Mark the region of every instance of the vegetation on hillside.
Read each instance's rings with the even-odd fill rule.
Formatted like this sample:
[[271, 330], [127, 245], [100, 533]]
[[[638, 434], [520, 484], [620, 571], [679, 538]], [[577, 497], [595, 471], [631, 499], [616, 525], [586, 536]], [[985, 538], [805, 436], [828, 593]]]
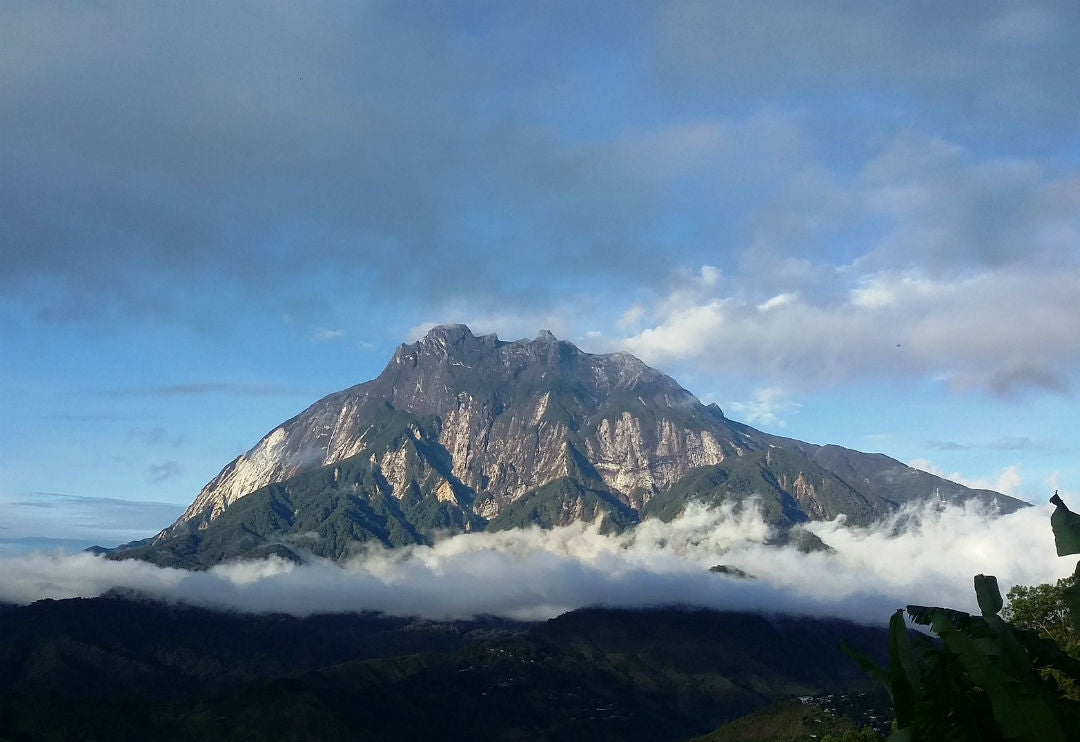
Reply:
[[[852, 712], [862, 716], [861, 709], [857, 710], [849, 708], [838, 713], [836, 709], [830, 707], [832, 699], [804, 697], [783, 700], [765, 709], [752, 713], [723, 725], [709, 734], [694, 738], [693, 742], [879, 742], [882, 738], [873, 727], [852, 718]], [[865, 704], [868, 699], [860, 698]]]
[[868, 645], [884, 641], [883, 630], [843, 622], [676, 609], [642, 611], [580, 610], [537, 625], [489, 619], [450, 623], [347, 614], [305, 618], [230, 614], [121, 597], [84, 600], [44, 601], [23, 607], [0, 606], [0, 738], [15, 740], [416, 740], [685, 740], [786, 697], [873, 690], [873, 684], [837, 648], [841, 636], [849, 635]]

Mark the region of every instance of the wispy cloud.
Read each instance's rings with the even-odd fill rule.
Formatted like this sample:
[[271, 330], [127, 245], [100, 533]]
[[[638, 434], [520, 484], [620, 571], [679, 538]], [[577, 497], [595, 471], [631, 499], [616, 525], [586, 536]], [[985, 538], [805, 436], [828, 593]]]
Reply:
[[1055, 447], [1052, 442], [1038, 442], [1026, 436], [1004, 436], [993, 440], [984, 442], [961, 443], [953, 441], [941, 441], [935, 440], [927, 441], [927, 447], [933, 450], [952, 451], [970, 450], [977, 448], [1006, 451], [1051, 450]]
[[347, 333], [341, 329], [333, 329], [321, 327], [312, 332], [311, 339], [314, 342], [327, 342], [342, 339]]
[[1013, 464], [1003, 467], [993, 475], [985, 477], [969, 477], [957, 472], [948, 473], [928, 460], [921, 458], [916, 458], [909, 462], [910, 466], [959, 483], [971, 488], [990, 490], [1020, 497], [1023, 480], [1019, 465]]
[[227, 382], [199, 382], [179, 384], [131, 388], [123, 389], [115, 389], [102, 392], [102, 396], [117, 398], [130, 397], [195, 397], [211, 395], [224, 395], [252, 397], [278, 396], [295, 394], [297, 390], [293, 387], [284, 384]]
[[46, 420], [55, 420], [65, 422], [90, 423], [115, 422], [121, 422], [135, 420], [132, 416], [120, 413], [50, 413], [40, 416]]
[[172, 434], [163, 427], [159, 426], [148, 428], [134, 428], [128, 431], [129, 438], [138, 442], [148, 447], [167, 447], [176, 448], [184, 445], [184, 436], [181, 434]]
[[969, 449], [971, 446], [952, 441], [946, 441], [932, 440], [926, 442], [926, 446], [932, 450], [949, 451], [957, 451]]
[[168, 460], [155, 463], [150, 466], [148, 472], [150, 481], [156, 483], [162, 482], [179, 476], [182, 472], [182, 468], [179, 462], [174, 460]]
[[748, 423], [769, 428], [777, 427], [782, 428], [786, 426], [784, 415], [798, 409], [799, 405], [787, 398], [786, 393], [781, 389], [768, 387], [756, 389], [752, 400], [741, 402], [728, 402], [726, 406], [735, 413], [735, 417]]
[[21, 495], [0, 495], [5, 517], [5, 539], [43, 538], [63, 539], [93, 543], [108, 546], [150, 536], [171, 523], [182, 513], [184, 506], [170, 503], [79, 496], [57, 493], [34, 492]]
[[1020, 450], [1029, 450], [1037, 448], [1046, 448], [1045, 444], [1039, 444], [1030, 438], [1023, 436], [1004, 436], [993, 441], [988, 445], [992, 448], [999, 450], [1019, 451]]

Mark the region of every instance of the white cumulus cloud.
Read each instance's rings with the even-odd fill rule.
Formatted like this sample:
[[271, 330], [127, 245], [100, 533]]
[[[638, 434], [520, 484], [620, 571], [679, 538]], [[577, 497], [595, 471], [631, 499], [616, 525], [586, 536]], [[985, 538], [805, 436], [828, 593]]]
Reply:
[[[884, 622], [896, 607], [909, 603], [943, 605], [974, 611], [972, 576], [978, 573], [997, 574], [1003, 590], [1014, 584], [1031, 584], [1058, 579], [1072, 570], [1071, 562], [1055, 557], [1047, 505], [997, 517], [974, 506], [908, 508], [876, 526], [855, 529], [837, 521], [807, 525], [836, 551], [808, 554], [764, 544], [770, 532], [755, 507], [712, 509], [693, 507], [670, 524], [651, 519], [622, 535], [601, 535], [595, 525], [580, 523], [550, 530], [532, 529], [457, 535], [432, 544], [392, 550], [370, 548], [343, 565], [317, 560], [302, 567], [276, 559], [220, 565], [206, 572], [190, 572], [131, 561], [115, 562], [87, 554], [42, 554], [0, 559], [0, 600], [24, 604], [39, 599], [98, 595], [113, 587], [127, 587], [166, 599], [213, 607], [261, 612], [280, 611], [301, 615], [318, 612], [378, 610], [391, 614], [451, 618], [490, 614], [522, 619], [544, 619], [582, 606], [601, 605], [632, 608], [665, 604], [683, 604], [725, 609], [845, 617], [864, 622]], [[744, 580], [708, 572], [717, 563], [738, 567], [757, 579]]]

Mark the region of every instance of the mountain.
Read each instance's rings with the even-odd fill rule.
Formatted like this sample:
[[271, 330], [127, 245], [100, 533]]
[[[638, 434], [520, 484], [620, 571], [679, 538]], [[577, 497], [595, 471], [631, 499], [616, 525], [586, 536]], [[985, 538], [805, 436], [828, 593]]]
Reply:
[[589, 354], [543, 330], [535, 339], [503, 342], [494, 335], [476, 336], [464, 325], [435, 326], [420, 342], [399, 346], [379, 377], [328, 396], [277, 427], [210, 481], [178, 520], [155, 537], [112, 552], [112, 558], [138, 558], [169, 565], [201, 569], [227, 559], [275, 554], [297, 560], [305, 551], [337, 559], [347, 557], [358, 543], [373, 540], [389, 546], [428, 542], [438, 534], [535, 525], [550, 527], [584, 519], [600, 519], [604, 530], [624, 529], [645, 517], [674, 518], [692, 499], [714, 504], [757, 496], [768, 520], [783, 529], [808, 520], [846, 515], [850, 523], [866, 524], [913, 500], [932, 498], [949, 501], [979, 498], [1008, 511], [1025, 504], [998, 493], [971, 489], [906, 466], [886, 456], [774, 436], [728, 419], [716, 405], [705, 405], [669, 377], [627, 353]]
[[45, 600], [25, 606], [0, 606], [0, 740], [685, 740], [786, 697], [874, 691], [877, 684], [839, 649], [841, 637], [870, 650], [876, 662], [887, 662], [887, 629], [834, 620], [676, 609], [637, 611], [591, 609], [572, 612], [542, 623], [521, 624], [490, 618], [448, 623], [365, 614], [318, 615], [305, 618], [221, 612], [112, 594], [95, 599]]

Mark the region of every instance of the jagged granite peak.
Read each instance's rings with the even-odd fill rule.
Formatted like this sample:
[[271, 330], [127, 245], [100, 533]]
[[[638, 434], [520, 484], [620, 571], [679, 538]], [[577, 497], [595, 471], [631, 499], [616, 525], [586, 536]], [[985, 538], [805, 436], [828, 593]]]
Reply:
[[[715, 463], [746, 445], [716, 410], [709, 411], [674, 380], [626, 353], [589, 354], [543, 330], [534, 340], [500, 341], [495, 335], [475, 336], [465, 325], [439, 325], [415, 343], [400, 345], [378, 378], [328, 396], [268, 433], [255, 447], [226, 466], [201, 492], [169, 532], [176, 533], [184, 524], [206, 525], [242, 496], [314, 466], [323, 466], [367, 452], [393, 473], [401, 451], [377, 450], [385, 433], [407, 426], [414, 438], [423, 438], [442, 447], [447, 455], [443, 499], [480, 499], [482, 516], [494, 516], [505, 502], [566, 472], [559, 453], [566, 442], [591, 460], [609, 484], [622, 491], [640, 489], [639, 499], [671, 483], [689, 467]], [[641, 410], [656, 422], [649, 431], [641, 429]], [[687, 415], [695, 422], [689, 430], [675, 424]], [[402, 486], [395, 476], [386, 476], [389, 483]]]
[[389, 386], [390, 401], [415, 414], [440, 414], [454, 405], [454, 395], [463, 391], [472, 392], [480, 382], [483, 392], [502, 402], [517, 401], [537, 390], [546, 392], [552, 386], [583, 395], [591, 402], [599, 404], [613, 395], [637, 389], [657, 404], [673, 406], [698, 404], [696, 398], [670, 378], [627, 353], [587, 354], [571, 343], [557, 339], [548, 331], [541, 331], [534, 340], [501, 341], [495, 335], [475, 336], [465, 325], [441, 325], [434, 328], [415, 344], [399, 346], [390, 363], [374, 383]]
[[[704, 404], [670, 377], [626, 353], [590, 354], [542, 329], [533, 340], [502, 341], [494, 334], [477, 336], [461, 324], [436, 326], [417, 342], [399, 345], [379, 377], [325, 397], [269, 432], [249, 451], [231, 462], [203, 488], [183, 515], [145, 547], [125, 554], [198, 568], [230, 557], [273, 553], [292, 554], [299, 547], [334, 557], [344, 556], [352, 543], [373, 537], [389, 545], [428, 541], [436, 532], [508, 527], [534, 522], [548, 526], [602, 516], [607, 527], [625, 528], [644, 516], [673, 517], [691, 498], [714, 502], [757, 495], [780, 526], [845, 513], [854, 522], [868, 522], [912, 498], [936, 496], [951, 500], [979, 496], [1011, 509], [1019, 503], [996, 493], [979, 493], [905, 466], [890, 458], [772, 436], [726, 418], [718, 406]], [[295, 542], [303, 535], [317, 534], [316, 542]]]

